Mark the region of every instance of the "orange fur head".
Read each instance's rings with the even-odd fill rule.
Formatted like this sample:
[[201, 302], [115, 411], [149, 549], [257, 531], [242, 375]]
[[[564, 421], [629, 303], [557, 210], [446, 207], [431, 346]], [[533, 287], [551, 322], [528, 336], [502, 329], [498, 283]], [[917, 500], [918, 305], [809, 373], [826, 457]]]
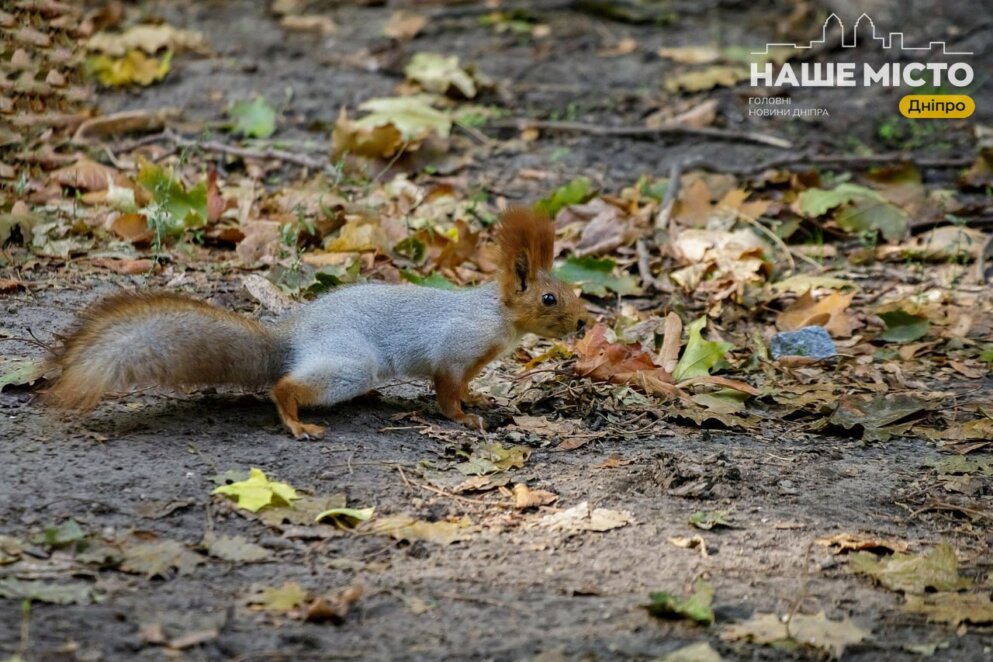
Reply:
[[581, 300], [570, 287], [553, 276], [551, 270], [554, 254], [554, 225], [548, 217], [528, 208], [518, 207], [504, 212], [497, 230], [497, 240], [501, 255], [501, 267], [500, 280], [503, 302], [511, 312], [513, 322], [518, 331], [549, 337], [559, 337], [582, 329], [591, 319]]

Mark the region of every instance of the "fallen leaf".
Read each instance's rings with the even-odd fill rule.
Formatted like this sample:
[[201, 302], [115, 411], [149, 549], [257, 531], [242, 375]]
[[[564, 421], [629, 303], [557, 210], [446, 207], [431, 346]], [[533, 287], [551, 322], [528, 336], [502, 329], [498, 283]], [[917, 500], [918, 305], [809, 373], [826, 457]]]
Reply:
[[686, 618], [704, 625], [711, 625], [714, 621], [714, 615], [711, 605], [714, 591], [710, 584], [702, 579], [698, 579], [695, 584], [693, 593], [687, 598], [664, 592], [654, 592], [649, 594], [651, 602], [645, 607], [653, 616], [664, 618]]
[[833, 337], [851, 337], [854, 323], [847, 311], [854, 297], [854, 292], [846, 294], [834, 292], [819, 300], [815, 300], [809, 290], [801, 296], [777, 316], [776, 325], [782, 331], [792, 331], [811, 326], [823, 326]]
[[506, 447], [497, 442], [491, 444], [478, 447], [472, 452], [467, 461], [455, 465], [455, 469], [466, 475], [484, 475], [506, 471], [513, 468], [523, 468], [527, 457], [531, 454], [531, 450], [528, 446], [514, 445]]
[[669, 312], [665, 318], [663, 343], [658, 355], [658, 363], [662, 369], [671, 374], [674, 372], [678, 363], [679, 352], [681, 347], [681, 337], [683, 325], [680, 317], [675, 312]]
[[597, 380], [638, 386], [649, 393], [670, 396], [681, 393], [674, 385], [672, 375], [655, 365], [651, 354], [642, 349], [638, 343], [628, 344], [608, 340], [607, 335], [608, 327], [602, 323], [598, 323], [576, 343], [577, 360], [574, 368], [577, 375]]
[[687, 327], [688, 333], [688, 339], [686, 347], [681, 356], [672, 375], [677, 383], [707, 375], [721, 361], [732, 346], [731, 343], [703, 340], [702, 331], [707, 322], [707, 316], [703, 315], [695, 320]]
[[412, 13], [401, 10], [397, 10], [392, 12], [383, 30], [384, 35], [393, 39], [404, 40], [413, 39], [427, 24], [427, 17], [422, 15]]
[[448, 545], [461, 541], [469, 539], [476, 529], [467, 517], [454, 521], [422, 521], [406, 515], [391, 515], [377, 518], [363, 524], [357, 529], [361, 533], [388, 535], [398, 540], [411, 541], [421, 540], [443, 545]]
[[351, 606], [359, 600], [364, 592], [361, 584], [354, 584], [339, 591], [335, 595], [324, 597], [319, 596], [310, 603], [304, 615], [304, 621], [312, 623], [327, 623], [340, 624], [344, 621]]
[[881, 313], [878, 315], [886, 325], [886, 330], [877, 337], [885, 341], [903, 343], [918, 340], [928, 334], [930, 323], [927, 317], [920, 315], [914, 315], [902, 309], [899, 309]]
[[334, 508], [323, 511], [315, 517], [315, 522], [320, 522], [328, 520], [340, 529], [349, 529], [354, 528], [356, 524], [366, 521], [372, 518], [375, 512], [375, 508], [371, 507], [360, 509], [340, 507], [341, 508]]
[[459, 58], [455, 55], [444, 55], [439, 53], [419, 52], [414, 55], [404, 69], [407, 79], [416, 83], [426, 92], [437, 94], [447, 94], [451, 88], [456, 88], [465, 98], [472, 98], [476, 96], [477, 90], [476, 83], [473, 76], [459, 65]]
[[700, 534], [693, 536], [675, 536], [668, 539], [670, 543], [678, 547], [686, 549], [699, 549], [702, 557], [709, 558], [709, 553], [707, 549], [705, 540]]
[[922, 593], [927, 590], [942, 591], [955, 591], [971, 587], [972, 583], [968, 578], [959, 576], [957, 559], [954, 549], [947, 543], [942, 543], [929, 552], [918, 555], [899, 553], [884, 557], [879, 557], [867, 552], [860, 552], [850, 557], [849, 566], [853, 572], [868, 575], [890, 590], [908, 593]]
[[722, 662], [723, 659], [711, 645], [707, 641], [702, 641], [682, 647], [662, 656], [659, 662]]
[[316, 32], [324, 36], [334, 34], [337, 30], [337, 25], [330, 17], [322, 15], [285, 15], [280, 20], [280, 25], [283, 29], [293, 31]]
[[896, 395], [859, 396], [843, 396], [829, 419], [829, 423], [840, 426], [847, 430], [851, 430], [857, 426], [862, 428], [862, 438], [868, 441], [886, 441], [893, 436], [903, 434], [912, 426], [913, 422], [904, 422], [907, 418], [925, 410], [925, 404], [920, 400], [910, 395], [898, 394]]
[[101, 601], [102, 597], [90, 582], [76, 581], [64, 583], [57, 583], [38, 580], [24, 580], [13, 577], [0, 578], [0, 598], [23, 601], [27, 600], [53, 604], [70, 605], [87, 605]]
[[749, 70], [740, 66], [716, 65], [667, 77], [664, 83], [664, 87], [669, 93], [688, 92], [700, 92], [712, 89], [719, 86], [734, 86], [739, 82], [748, 79], [750, 75]]
[[276, 110], [268, 104], [264, 97], [259, 96], [250, 101], [241, 100], [233, 103], [228, 110], [228, 115], [232, 121], [232, 132], [253, 138], [268, 138], [276, 131]]
[[0, 360], [0, 393], [6, 386], [16, 386], [31, 385], [44, 378], [46, 363], [35, 359], [9, 359], [3, 356]]
[[833, 553], [842, 554], [854, 551], [871, 551], [882, 553], [906, 552], [908, 548], [908, 543], [901, 541], [881, 539], [875, 536], [861, 534], [841, 533], [833, 536], [816, 539], [817, 544], [830, 548]]
[[216, 487], [211, 493], [224, 495], [233, 499], [239, 507], [253, 512], [257, 512], [267, 506], [275, 506], [292, 507], [293, 501], [300, 498], [292, 487], [286, 483], [269, 480], [263, 471], [252, 467], [249, 479]]
[[563, 511], [545, 516], [538, 524], [543, 527], [569, 534], [574, 534], [588, 531], [603, 532], [635, 523], [633, 515], [627, 511], [610, 510], [602, 508], [591, 508], [588, 502], [584, 501], [573, 507]]
[[179, 51], [186, 50], [206, 52], [206, 43], [202, 33], [190, 30], [178, 29], [163, 23], [156, 25], [137, 25], [121, 33], [100, 32], [90, 37], [86, 44], [86, 49], [117, 57], [124, 56], [128, 51], [141, 50], [150, 55], [164, 49]]
[[924, 614], [929, 622], [942, 622], [957, 626], [963, 623], [970, 623], [974, 625], [984, 625], [993, 623], [993, 599], [988, 591], [978, 593], [967, 593], [943, 592], [921, 595], [907, 595], [904, 610], [910, 613]]
[[394, 156], [403, 145], [408, 149], [415, 149], [420, 142], [432, 135], [447, 139], [451, 130], [452, 120], [449, 114], [431, 107], [435, 97], [423, 94], [413, 96], [369, 99], [358, 106], [368, 114], [356, 120], [349, 120], [343, 108], [332, 134], [333, 152], [337, 157], [347, 153], [363, 156], [388, 158]]
[[639, 237], [639, 233], [633, 224], [634, 219], [617, 206], [609, 203], [601, 198], [595, 198], [585, 203], [568, 205], [559, 212], [556, 218], [556, 225], [561, 228], [574, 224], [582, 227], [579, 239], [572, 249], [573, 254], [579, 258], [590, 255], [604, 255], [612, 253], [618, 248], [629, 244]]
[[553, 272], [556, 277], [565, 282], [577, 285], [586, 293], [601, 297], [605, 297], [612, 292], [622, 296], [641, 294], [641, 290], [635, 278], [627, 274], [615, 275], [616, 262], [609, 258], [595, 258], [591, 256], [581, 257], [570, 256], [565, 262], [556, 267]]
[[190, 550], [183, 543], [173, 540], [164, 539], [159, 541], [131, 543], [123, 546], [123, 560], [120, 567], [123, 571], [138, 574], [143, 574], [150, 578], [155, 577], [167, 578], [175, 570], [180, 575], [188, 574], [204, 561], [204, 557]]
[[73, 143], [86, 143], [96, 139], [106, 138], [110, 136], [120, 136], [133, 133], [161, 131], [171, 121], [180, 118], [181, 112], [178, 108], [163, 108], [159, 109], [144, 109], [123, 111], [92, 118], [81, 123], [72, 137]]
[[206, 533], [203, 539], [202, 545], [209, 555], [227, 561], [242, 563], [247, 563], [263, 561], [270, 557], [270, 552], [265, 548], [249, 541], [244, 536], [217, 536], [212, 533]]
[[689, 516], [688, 523], [697, 528], [705, 530], [710, 530], [717, 527], [733, 528], [732, 518], [727, 511], [698, 511]]
[[518, 483], [513, 486], [512, 493], [514, 497], [514, 507], [519, 510], [523, 510], [551, 504], [558, 500], [558, 495], [548, 491], [542, 490], [532, 490], [526, 484]]
[[110, 167], [93, 161], [87, 158], [83, 157], [71, 165], [65, 166], [53, 171], [48, 174], [49, 179], [63, 186], [84, 191], [99, 191], [107, 189], [110, 183], [115, 181], [118, 176], [117, 171]]
[[287, 582], [278, 587], [262, 587], [254, 591], [247, 600], [247, 605], [267, 611], [287, 613], [294, 610], [305, 603], [308, 598], [308, 593], [298, 582]]
[[135, 244], [147, 244], [154, 236], [154, 232], [148, 227], [148, 223], [146, 219], [143, 215], [136, 213], [127, 213], [118, 215], [111, 224], [111, 230], [121, 238]]
[[554, 219], [563, 207], [582, 203], [591, 198], [594, 192], [590, 180], [584, 177], [571, 180], [569, 183], [553, 191], [551, 195], [538, 201], [534, 206], [535, 211]]
[[85, 62], [85, 67], [88, 74], [98, 79], [102, 85], [113, 87], [117, 87], [135, 84], [142, 86], [148, 86], [163, 79], [167, 75], [171, 68], [172, 51], [168, 51], [159, 59], [153, 56], [145, 55], [141, 50], [130, 50], [123, 57], [115, 58], [105, 55], [96, 55], [88, 57]]
[[151, 227], [155, 228], [157, 223], [161, 224], [163, 235], [180, 236], [185, 230], [202, 227], [206, 224], [208, 215], [207, 204], [207, 185], [205, 181], [188, 189], [175, 175], [172, 170], [146, 161], [139, 167], [138, 183], [150, 193], [155, 203], [154, 209], [147, 207], [142, 211], [150, 222]]
[[325, 249], [330, 252], [363, 252], [372, 251], [380, 253], [387, 253], [389, 242], [379, 222], [367, 219], [355, 219], [347, 222], [340, 230], [337, 236], [327, 242]]
[[840, 658], [846, 646], [859, 643], [868, 637], [870, 633], [858, 626], [846, 616], [840, 621], [829, 620], [823, 611], [813, 615], [797, 613], [790, 616], [788, 626], [785, 620], [772, 613], [757, 613], [749, 620], [728, 626], [720, 636], [725, 640], [745, 640], [760, 644], [775, 644], [791, 640], [829, 653], [836, 658]]

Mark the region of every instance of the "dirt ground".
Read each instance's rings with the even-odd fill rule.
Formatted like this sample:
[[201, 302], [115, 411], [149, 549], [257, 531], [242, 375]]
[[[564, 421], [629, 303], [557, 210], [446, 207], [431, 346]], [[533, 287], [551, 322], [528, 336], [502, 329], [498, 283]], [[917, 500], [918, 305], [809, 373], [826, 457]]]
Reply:
[[[654, 618], [643, 608], [651, 591], [685, 592], [700, 575], [713, 583], [718, 626], [760, 612], [823, 611], [831, 618], [850, 617], [872, 636], [844, 652], [852, 660], [909, 660], [921, 657], [907, 646], [934, 643], [936, 661], [993, 659], [991, 628], [952, 628], [901, 612], [901, 597], [851, 574], [817, 539], [846, 531], [910, 541], [915, 552], [949, 539], [966, 566], [989, 566], [990, 522], [916, 508], [938, 490], [930, 462], [939, 455], [932, 442], [911, 437], [876, 443], [821, 434], [743, 434], [656, 422], [636, 436], [606, 436], [568, 453], [539, 446], [511, 481], [556, 492], [561, 509], [586, 501], [598, 507], [629, 511], [636, 522], [613, 530], [568, 536], [530, 525], [539, 515], [513, 513], [497, 493], [457, 498], [432, 491], [426, 464], [444, 470], [460, 459], [455, 453], [486, 441], [510, 439], [506, 430], [470, 433], [443, 419], [422, 385], [386, 387], [381, 398], [309, 414], [330, 427], [328, 440], [296, 442], [285, 433], [265, 396], [219, 393], [134, 395], [103, 405], [90, 417], [62, 420], [41, 408], [29, 388], [0, 391], [0, 533], [17, 537], [69, 518], [108, 538], [134, 529], [197, 545], [210, 525], [219, 534], [241, 535], [273, 552], [264, 563], [231, 563], [212, 558], [186, 574], [157, 580], [79, 565], [57, 554], [34, 557], [38, 578], [67, 572], [92, 581], [105, 600], [85, 607], [34, 603], [26, 620], [18, 600], [0, 600], [0, 655], [19, 651], [28, 624], [26, 659], [132, 660], [179, 659], [476, 659], [481, 660], [652, 659], [704, 639], [727, 659], [816, 659], [822, 655], [808, 648], [791, 651], [720, 639], [720, 629]], [[478, 62], [493, 79], [512, 81], [504, 94], [520, 115], [634, 123], [660, 105], [657, 91], [669, 65], [647, 56], [604, 60], [596, 50], [627, 35], [647, 54], [665, 44], [693, 43], [703, 34], [735, 46], [763, 43], [772, 6], [742, 4], [718, 10], [683, 8], [672, 26], [633, 26], [566, 10], [548, 13], [556, 45], [535, 64], [532, 47], [480, 27], [475, 16], [434, 19], [421, 37], [396, 50], [379, 35], [388, 8], [328, 8], [340, 30], [329, 38], [286, 37], [259, 1], [215, 1], [149, 5], [150, 12], [205, 33], [220, 57], [179, 60], [165, 84], [102, 98], [103, 111], [177, 105], [191, 121], [216, 121], [226, 101], [256, 92], [285, 101], [286, 139], [320, 141], [341, 106], [391, 92], [409, 53], [427, 47]], [[328, 531], [313, 539], [266, 526], [209, 497], [216, 474], [255, 467], [312, 494], [347, 493], [348, 502], [431, 520], [468, 516], [482, 530], [450, 546]], [[563, 180], [586, 174], [608, 187], [628, 185], [645, 172], [663, 175], [676, 158], [698, 157], [748, 163], [778, 155], [770, 148], [716, 141], [621, 140], [583, 135], [549, 134], [526, 153], [497, 151], [473, 164], [469, 175], [482, 189], [512, 198], [528, 196], [533, 185], [516, 177], [521, 168], [545, 169]], [[236, 279], [210, 273], [99, 277], [68, 262], [51, 276], [47, 287], [0, 298], [0, 326], [16, 337], [32, 333], [45, 341], [70, 325], [75, 312], [120, 285], [179, 288], [250, 315], [256, 310]], [[832, 116], [816, 124], [747, 118], [747, 98], [726, 90], [715, 95], [744, 128], [774, 132], [812, 149], [844, 150], [858, 143], [885, 150], [877, 129], [886, 116], [879, 99], [811, 96], [809, 103], [830, 105]], [[360, 583], [364, 593], [340, 625], [314, 624], [249, 610], [244, 598], [255, 586], [277, 586], [289, 580], [319, 594]], [[217, 635], [177, 653], [146, 643], [139, 634], [143, 626], [163, 623], [171, 636], [217, 626]], [[973, 138], [965, 126], [950, 126], [928, 139], [936, 155], [951, 154]], [[697, 531], [686, 524], [690, 513], [722, 509], [733, 513], [735, 528]], [[988, 71], [992, 31], [971, 35], [979, 72]], [[702, 534], [711, 555], [672, 545], [669, 538]], [[694, 496], [677, 496], [673, 489], [694, 480], [707, 486]], [[919, 26], [937, 35], [946, 27], [938, 11]], [[993, 97], [987, 84], [974, 95], [979, 109], [993, 108]], [[421, 421], [450, 435], [448, 442], [419, 432]], [[355, 65], [356, 52], [380, 64], [374, 72]], [[19, 346], [17, 355], [40, 355], [41, 350]], [[306, 130], [323, 122], [323, 135]], [[414, 423], [402, 414], [421, 410]]]

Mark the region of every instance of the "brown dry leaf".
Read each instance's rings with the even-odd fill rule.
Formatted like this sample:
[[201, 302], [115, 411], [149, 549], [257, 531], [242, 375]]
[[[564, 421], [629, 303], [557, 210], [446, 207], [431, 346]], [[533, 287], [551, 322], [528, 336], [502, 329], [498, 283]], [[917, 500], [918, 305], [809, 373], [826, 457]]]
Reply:
[[88, 191], [98, 191], [107, 189], [110, 183], [118, 182], [118, 172], [112, 168], [95, 162], [87, 158], [83, 157], [71, 165], [60, 168], [49, 173], [49, 179], [65, 187]]
[[709, 553], [704, 538], [700, 534], [692, 536], [677, 536], [669, 538], [669, 542], [678, 547], [689, 549], [699, 549], [702, 557], [709, 558]]
[[358, 126], [348, 119], [346, 111], [343, 107], [332, 134], [333, 153], [337, 155], [350, 154], [374, 158], [388, 158], [396, 154], [404, 143], [402, 135], [397, 127], [390, 123], [370, 128]]
[[121, 238], [136, 244], [147, 244], [152, 238], [154, 233], [148, 226], [147, 221], [143, 215], [135, 213], [126, 213], [118, 216], [114, 219], [111, 225], [111, 230]]
[[657, 53], [660, 57], [672, 60], [679, 63], [686, 64], [711, 64], [719, 61], [723, 57], [719, 48], [712, 46], [686, 46], [682, 47], [676, 47], [662, 48], [658, 49]]
[[942, 262], [961, 260], [977, 260], [987, 239], [987, 235], [980, 230], [954, 225], [949, 225], [932, 230], [915, 237], [899, 245], [883, 245], [876, 248], [876, 258], [882, 260], [897, 260], [920, 259], [929, 261]]
[[600, 381], [636, 385], [651, 393], [670, 396], [681, 394], [670, 373], [655, 365], [651, 355], [638, 344], [626, 344], [618, 342], [611, 342], [607, 337], [608, 326], [599, 322], [581, 339], [576, 343], [577, 362], [574, 369], [578, 375]]
[[690, 71], [669, 77], [665, 80], [664, 87], [669, 93], [686, 92], [699, 92], [709, 90], [719, 86], [734, 86], [739, 82], [748, 79], [750, 75], [749, 70], [743, 67], [726, 65], [716, 65], [702, 69]]
[[406, 40], [411, 39], [419, 33], [427, 24], [427, 17], [417, 14], [406, 12], [402, 10], [393, 11], [383, 29], [384, 35], [391, 38], [401, 40]]
[[590, 507], [589, 503], [585, 501], [569, 509], [546, 516], [538, 522], [540, 526], [568, 534], [573, 534], [590, 531], [597, 532], [603, 532], [635, 523], [635, 519], [630, 512]]
[[764, 214], [772, 203], [767, 200], [757, 200], [746, 202], [749, 193], [741, 189], [732, 187], [724, 190], [723, 195], [715, 202], [711, 202], [720, 192], [714, 192], [707, 179], [701, 177], [692, 180], [680, 194], [673, 212], [673, 218], [693, 227], [709, 227], [714, 221], [733, 222], [739, 215], [754, 219]]
[[242, 262], [247, 265], [264, 264], [272, 264], [279, 252], [281, 238], [280, 229], [282, 224], [276, 221], [260, 220], [246, 222], [243, 228], [244, 237], [237, 245], [236, 252]]
[[313, 600], [307, 608], [304, 617], [304, 621], [312, 623], [330, 623], [338, 625], [342, 623], [351, 607], [360, 599], [363, 593], [362, 585], [356, 583], [341, 590], [332, 596], [319, 596]]
[[822, 326], [834, 337], [846, 338], [852, 335], [854, 323], [847, 310], [855, 295], [854, 291], [846, 294], [834, 292], [819, 300], [815, 300], [809, 291], [801, 296], [777, 316], [776, 327], [783, 331], [790, 331], [809, 326]]
[[877, 551], [890, 553], [907, 551], [909, 547], [907, 543], [902, 541], [882, 539], [871, 535], [847, 533], [840, 533], [833, 536], [823, 537], [816, 540], [817, 544], [827, 547], [835, 554], [842, 554], [854, 551]]
[[511, 477], [505, 474], [489, 474], [472, 476], [453, 487], [451, 491], [456, 494], [460, 494], [468, 492], [485, 492], [505, 486], [510, 483]]
[[601, 57], [617, 57], [634, 53], [638, 48], [638, 42], [634, 39], [627, 37], [621, 39], [611, 46], [599, 49], [596, 54]]
[[137, 25], [122, 33], [113, 33], [103, 32], [93, 35], [86, 43], [87, 49], [119, 58], [129, 51], [139, 49], [150, 55], [167, 48], [176, 51], [188, 50], [204, 53], [208, 52], [203, 35], [199, 32], [174, 28], [166, 24], [158, 25]]
[[720, 637], [725, 640], [745, 640], [761, 644], [774, 644], [778, 642], [790, 640], [825, 651], [836, 658], [840, 658], [847, 645], [859, 643], [869, 636], [869, 631], [860, 628], [846, 616], [840, 621], [829, 620], [823, 611], [817, 614], [809, 615], [798, 613], [790, 618], [788, 631], [785, 622], [774, 613], [756, 613], [747, 621], [736, 623], [726, 628]]
[[327, 242], [325, 249], [329, 252], [361, 252], [372, 251], [380, 253], [388, 253], [388, 241], [380, 224], [376, 221], [361, 218], [347, 221], [339, 232], [338, 236]]
[[23, 288], [23, 283], [17, 279], [0, 278], [0, 293], [9, 293], [17, 290]]
[[453, 521], [436, 521], [430, 522], [421, 520], [405, 515], [389, 515], [375, 518], [362, 524], [355, 530], [359, 533], [387, 535], [399, 540], [410, 541], [421, 540], [443, 545], [449, 545], [456, 542], [469, 539], [478, 528], [466, 517]]
[[609, 203], [602, 198], [595, 198], [584, 204], [576, 204], [565, 207], [556, 215], [556, 225], [560, 228], [575, 225], [582, 228], [578, 241], [573, 248], [573, 253], [578, 257], [590, 255], [603, 255], [613, 253], [617, 248], [632, 243], [640, 234], [634, 226], [634, 219], [622, 209]]
[[332, 34], [337, 31], [337, 25], [330, 17], [321, 15], [285, 15], [280, 20], [280, 25], [283, 29], [291, 31], [312, 32], [316, 32], [324, 36]]
[[688, 292], [698, 289], [705, 278], [708, 282], [709, 289], [724, 291], [725, 296], [742, 291], [747, 283], [763, 282], [771, 270], [765, 256], [771, 252], [767, 244], [756, 234], [747, 228], [734, 231], [689, 228], [680, 232], [671, 243], [672, 249], [678, 260], [687, 266], [670, 273], [670, 277]]
[[681, 339], [683, 326], [681, 318], [675, 312], [669, 312], [665, 319], [664, 328], [664, 339], [658, 355], [658, 362], [662, 369], [671, 374], [675, 369], [678, 363], [679, 352], [681, 345]]
[[309, 592], [296, 582], [288, 582], [278, 587], [260, 587], [254, 590], [252, 594], [248, 596], [246, 602], [249, 607], [268, 611], [285, 613], [293, 611], [306, 602]]
[[538, 507], [551, 504], [558, 500], [558, 495], [548, 491], [542, 490], [532, 490], [526, 484], [518, 483], [513, 486], [512, 491], [515, 503], [514, 504], [515, 509], [522, 510]]
[[922, 593], [930, 589], [937, 591], [953, 591], [968, 588], [973, 584], [970, 579], [959, 576], [957, 556], [954, 549], [947, 543], [941, 543], [929, 552], [920, 554], [896, 553], [890, 556], [878, 557], [868, 552], [859, 552], [850, 558], [849, 567], [854, 572], [868, 575], [890, 590], [911, 593]]

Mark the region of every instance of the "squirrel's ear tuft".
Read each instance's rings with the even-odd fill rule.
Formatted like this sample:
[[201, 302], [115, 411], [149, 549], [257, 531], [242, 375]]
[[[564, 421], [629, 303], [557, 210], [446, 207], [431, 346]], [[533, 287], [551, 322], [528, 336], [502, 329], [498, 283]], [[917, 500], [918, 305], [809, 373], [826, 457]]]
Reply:
[[527, 207], [514, 207], [505, 212], [501, 218], [496, 235], [501, 254], [506, 276], [513, 279], [515, 287], [520, 291], [526, 290], [528, 282], [534, 279], [538, 272], [551, 269], [554, 253], [554, 224], [547, 216]]

